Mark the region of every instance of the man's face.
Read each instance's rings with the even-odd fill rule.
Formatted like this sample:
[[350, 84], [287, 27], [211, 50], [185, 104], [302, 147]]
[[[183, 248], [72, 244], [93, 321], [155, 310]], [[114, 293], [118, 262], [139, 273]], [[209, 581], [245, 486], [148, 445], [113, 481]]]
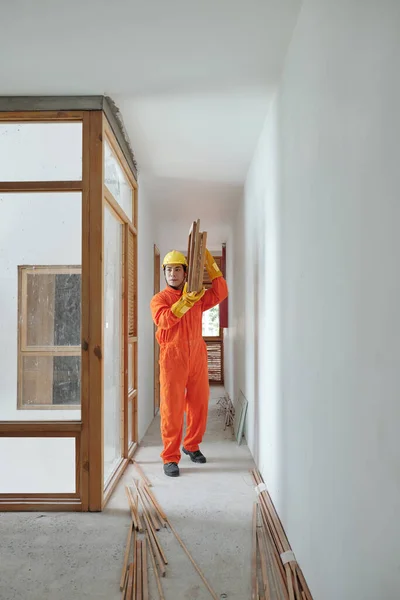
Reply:
[[167, 265], [165, 269], [165, 275], [167, 283], [171, 286], [175, 288], [182, 289], [185, 281], [186, 274], [182, 265]]

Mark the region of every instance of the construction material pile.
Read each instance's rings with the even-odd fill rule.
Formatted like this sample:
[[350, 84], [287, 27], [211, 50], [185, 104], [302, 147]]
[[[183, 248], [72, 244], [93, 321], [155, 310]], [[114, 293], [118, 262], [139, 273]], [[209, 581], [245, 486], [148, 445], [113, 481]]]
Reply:
[[218, 408], [218, 413], [217, 411], [218, 416], [224, 415], [224, 431], [228, 427], [233, 427], [234, 418], [235, 414], [235, 410], [231, 400], [229, 396], [226, 394], [219, 398], [217, 402]]
[[261, 475], [257, 470], [252, 470], [252, 475], [258, 500], [254, 505], [253, 514], [252, 578], [252, 600], [313, 600], [303, 574], [298, 564]]
[[120, 588], [123, 600], [149, 600], [148, 559], [149, 554], [156, 580], [160, 600], [165, 600], [160, 578], [166, 576], [166, 566], [168, 562], [157, 535], [161, 528], [166, 528], [171, 531], [193, 565], [213, 599], [218, 600], [218, 597], [206, 579], [162, 509], [150, 488], [151, 484], [137, 463], [133, 462], [141, 477], [140, 481], [133, 478], [133, 486], [125, 486], [132, 520], [129, 528], [120, 583]]
[[200, 292], [203, 286], [203, 280], [206, 254], [207, 236], [207, 232], [200, 232], [200, 220], [198, 220], [193, 222], [189, 232], [188, 247], [188, 253], [187, 257], [188, 265], [187, 292]]

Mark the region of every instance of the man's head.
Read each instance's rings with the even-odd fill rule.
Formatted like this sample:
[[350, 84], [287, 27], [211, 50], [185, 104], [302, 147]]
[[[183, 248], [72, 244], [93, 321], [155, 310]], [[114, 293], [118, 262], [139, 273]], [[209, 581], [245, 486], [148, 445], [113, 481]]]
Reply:
[[166, 255], [163, 261], [163, 268], [166, 281], [169, 286], [175, 289], [183, 289], [186, 277], [187, 265], [186, 258], [180, 252], [173, 250]]

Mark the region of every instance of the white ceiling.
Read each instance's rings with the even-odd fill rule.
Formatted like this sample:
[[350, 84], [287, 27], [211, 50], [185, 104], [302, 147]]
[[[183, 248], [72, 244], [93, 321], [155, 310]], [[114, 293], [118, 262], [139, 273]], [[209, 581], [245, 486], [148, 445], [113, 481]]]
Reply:
[[122, 0], [35, 0], [15, 0], [2, 5], [0, 48], [0, 95], [72, 95], [105, 94], [111, 96], [119, 106], [146, 185], [146, 195], [156, 206], [161, 219], [173, 222], [180, 220], [186, 224], [201, 214], [215, 222], [229, 219], [237, 200], [268, 109], [268, 101], [280, 74], [287, 48], [302, 0]]

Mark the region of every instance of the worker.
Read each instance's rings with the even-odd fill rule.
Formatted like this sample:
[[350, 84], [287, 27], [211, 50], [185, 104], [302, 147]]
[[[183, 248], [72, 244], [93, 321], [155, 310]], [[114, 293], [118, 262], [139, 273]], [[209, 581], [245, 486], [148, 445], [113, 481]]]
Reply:
[[152, 318], [158, 329], [156, 335], [160, 348], [161, 433], [163, 444], [162, 458], [164, 473], [171, 477], [179, 477], [180, 447], [182, 436], [184, 415], [186, 411], [186, 432], [182, 450], [194, 463], [205, 463], [206, 459], [199, 447], [206, 429], [208, 411], [209, 391], [207, 349], [202, 336], [202, 313], [223, 301], [228, 293], [226, 281], [210, 252], [206, 250], [205, 266], [212, 281], [212, 287], [207, 290], [203, 289], [198, 292], [188, 292], [186, 282], [188, 265], [185, 256], [174, 249], [166, 255], [163, 261], [163, 269], [167, 287], [152, 298], [151, 305]]

